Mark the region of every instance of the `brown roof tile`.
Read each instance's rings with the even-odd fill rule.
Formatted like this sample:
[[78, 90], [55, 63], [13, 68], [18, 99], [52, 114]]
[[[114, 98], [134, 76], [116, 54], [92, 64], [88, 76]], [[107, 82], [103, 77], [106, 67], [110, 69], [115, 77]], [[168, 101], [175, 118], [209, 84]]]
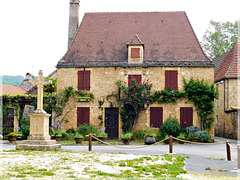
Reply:
[[[228, 52], [222, 56], [213, 60], [214, 63], [218, 65], [216, 66], [215, 69], [215, 81], [225, 78], [235, 78], [240, 77], [240, 71], [238, 71], [238, 67], [240, 67], [240, 47], [239, 42], [236, 42], [234, 46], [231, 51]], [[217, 64], [221, 64], [219, 65]]]
[[14, 95], [21, 94], [25, 94], [26, 92], [26, 90], [21, 87], [17, 86], [7, 85], [1, 85], [2, 87], [2, 94], [10, 94]]
[[166, 61], [181, 62], [188, 62], [192, 61], [197, 62], [211, 62], [203, 52], [187, 17], [185, 12], [131, 12], [129, 13], [86, 13], [83, 19], [76, 35], [70, 47], [64, 56], [58, 63], [57, 67], [77, 66], [80, 64], [86, 64], [89, 62], [109, 62], [113, 63], [118, 62], [127, 62], [128, 58], [127, 48], [127, 44], [136, 33], [144, 44], [144, 62], [162, 62]]

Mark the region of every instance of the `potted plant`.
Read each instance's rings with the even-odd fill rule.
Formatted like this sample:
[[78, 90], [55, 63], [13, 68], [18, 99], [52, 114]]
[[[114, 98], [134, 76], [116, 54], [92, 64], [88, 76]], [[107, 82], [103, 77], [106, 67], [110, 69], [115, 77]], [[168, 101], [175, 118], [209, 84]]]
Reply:
[[188, 136], [188, 140], [193, 142], [197, 142], [198, 138], [197, 134], [193, 133], [192, 133]]
[[62, 134], [61, 130], [53, 130], [53, 134], [51, 135], [53, 140], [54, 138], [56, 141], [60, 141], [60, 140], [62, 136]]
[[82, 142], [84, 137], [83, 136], [83, 135], [77, 132], [76, 131], [75, 137], [74, 135], [75, 141], [78, 145], [79, 144]]
[[186, 134], [184, 133], [180, 133], [179, 136], [177, 136], [178, 139], [182, 139], [177, 142], [179, 142], [179, 144], [184, 144], [184, 141], [180, 141], [182, 140], [186, 140]]
[[132, 133], [130, 132], [128, 133], [126, 133], [122, 135], [122, 142], [125, 144], [130, 144], [131, 139], [132, 137]]
[[105, 142], [108, 136], [108, 134], [104, 132], [99, 132], [97, 137], [99, 138], [97, 139], [101, 139], [100, 140]]
[[7, 136], [8, 140], [12, 143], [14, 141], [16, 141], [17, 135], [17, 133], [13, 132], [9, 133]]
[[156, 141], [155, 136], [156, 138], [156, 134], [153, 128], [151, 127], [147, 127], [147, 130], [145, 132], [145, 144], [150, 145], [150, 144], [154, 144]]

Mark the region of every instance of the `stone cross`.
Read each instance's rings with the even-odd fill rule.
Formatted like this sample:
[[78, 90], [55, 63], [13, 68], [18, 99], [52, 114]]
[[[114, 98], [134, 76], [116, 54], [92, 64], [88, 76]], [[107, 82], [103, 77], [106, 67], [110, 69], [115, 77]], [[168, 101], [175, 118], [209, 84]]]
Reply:
[[45, 113], [43, 114], [47, 113], [43, 110], [43, 89], [44, 85], [53, 83], [49, 80], [45, 80], [43, 77], [43, 73], [42, 70], [40, 70], [38, 75], [38, 79], [31, 79], [30, 82], [31, 84], [36, 85], [38, 90], [37, 99], [37, 110], [33, 112], [38, 113]]

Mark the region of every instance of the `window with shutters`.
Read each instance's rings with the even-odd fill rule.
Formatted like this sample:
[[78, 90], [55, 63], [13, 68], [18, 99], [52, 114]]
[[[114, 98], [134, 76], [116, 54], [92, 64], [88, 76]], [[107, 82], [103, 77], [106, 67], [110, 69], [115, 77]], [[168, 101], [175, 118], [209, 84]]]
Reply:
[[140, 75], [128, 75], [128, 86], [131, 86], [132, 84], [132, 79], [135, 79], [138, 84], [140, 84], [142, 80], [142, 76]]
[[131, 48], [131, 58], [140, 58], [140, 48]]
[[157, 128], [159, 128], [163, 123], [163, 108], [161, 107], [150, 107], [150, 126]]
[[90, 90], [90, 71], [78, 71], [78, 90]]
[[88, 107], [78, 107], [77, 110], [77, 126], [81, 125], [82, 124], [89, 124], [89, 116], [90, 108]]
[[177, 70], [166, 70], [165, 73], [165, 89], [169, 89], [176, 90], [178, 89], [178, 74]]
[[183, 126], [181, 127], [186, 127], [193, 126], [193, 108], [191, 107], [181, 107], [180, 110], [180, 124]]

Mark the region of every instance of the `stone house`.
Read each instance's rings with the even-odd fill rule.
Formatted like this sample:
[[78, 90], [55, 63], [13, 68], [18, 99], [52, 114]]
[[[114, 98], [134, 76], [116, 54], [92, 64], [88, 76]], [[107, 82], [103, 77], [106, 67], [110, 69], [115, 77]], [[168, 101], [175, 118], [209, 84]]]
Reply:
[[240, 63], [240, 57], [239, 53], [240, 47], [237, 41], [232, 50], [213, 60], [215, 67], [215, 73], [214, 77], [215, 83], [220, 95], [218, 100], [215, 101], [216, 115], [215, 135], [227, 138], [237, 139], [238, 135], [238, 120], [237, 122], [238, 116], [237, 118], [240, 107], [238, 98], [240, 94], [238, 86], [240, 82], [238, 78], [240, 77], [240, 73], [238, 70]]
[[[185, 12], [126, 12], [121, 13], [85, 13], [84, 17], [73, 38], [70, 37], [69, 40], [73, 39], [66, 53], [57, 64], [57, 70], [58, 82], [57, 87], [59, 92], [66, 87], [72, 86], [77, 90], [85, 90], [94, 94], [94, 100], [87, 102], [77, 102], [71, 98], [70, 103], [75, 105], [73, 109], [67, 114], [66, 118], [70, 121], [64, 125], [64, 131], [71, 127], [75, 128], [82, 123], [89, 123], [99, 127], [106, 127], [106, 132], [108, 132], [110, 138], [119, 138], [121, 135], [121, 119], [119, 113], [120, 104], [113, 98], [107, 101], [106, 96], [117, 90], [115, 83], [118, 79], [128, 82], [131, 77], [135, 78], [138, 83], [149, 80], [153, 85], [152, 91], [171, 88], [183, 91], [183, 78], [188, 80], [192, 77], [206, 80], [210, 82], [214, 82], [214, 67], [212, 61], [208, 59], [201, 48]], [[144, 129], [149, 125], [157, 128], [170, 116], [177, 117], [181, 124], [186, 121], [188, 126], [195, 125], [200, 127], [200, 120], [195, 109], [194, 104], [185, 99], [176, 103], [160, 104], [147, 104], [144, 111], [140, 113], [138, 122], [135, 126], [135, 130]], [[75, 28], [78, 22], [76, 17], [71, 16], [73, 14], [78, 15], [77, 12], [70, 14], [70, 30], [75, 22]], [[70, 1], [70, 7], [70, 11], [78, 11], [79, 8], [71, 9], [74, 6], [79, 6], [79, 1]], [[103, 112], [99, 109], [99, 105], [98, 101], [105, 99], [103, 106]], [[100, 125], [99, 115], [103, 113], [103, 124]], [[68, 108], [64, 108], [63, 114], [67, 112]], [[211, 134], [213, 138], [214, 133], [212, 128]]]

